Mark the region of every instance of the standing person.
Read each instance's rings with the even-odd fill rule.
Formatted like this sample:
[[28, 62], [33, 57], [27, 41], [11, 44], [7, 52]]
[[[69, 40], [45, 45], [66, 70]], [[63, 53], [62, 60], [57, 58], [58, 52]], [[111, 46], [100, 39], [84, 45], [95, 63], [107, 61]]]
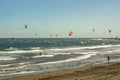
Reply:
[[41, 55], [42, 55], [41, 51], [40, 54]]
[[108, 55], [107, 60], [108, 58], [108, 63], [110, 61], [110, 57]]

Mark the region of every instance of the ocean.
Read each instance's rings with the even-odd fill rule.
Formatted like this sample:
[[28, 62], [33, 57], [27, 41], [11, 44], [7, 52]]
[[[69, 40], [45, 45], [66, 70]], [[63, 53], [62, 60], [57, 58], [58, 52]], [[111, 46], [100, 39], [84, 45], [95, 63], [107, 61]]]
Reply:
[[3, 79], [5, 79], [11, 77], [26, 75], [33, 74], [49, 72], [60, 70], [75, 68], [78, 68], [85, 65], [90, 64], [102, 63], [107, 62], [107, 56], [110, 56], [110, 61], [116, 61], [120, 60], [120, 40], [107, 39], [97, 38], [13, 38], [15, 39], [7, 38], [1, 38], [0, 41], [0, 80]]

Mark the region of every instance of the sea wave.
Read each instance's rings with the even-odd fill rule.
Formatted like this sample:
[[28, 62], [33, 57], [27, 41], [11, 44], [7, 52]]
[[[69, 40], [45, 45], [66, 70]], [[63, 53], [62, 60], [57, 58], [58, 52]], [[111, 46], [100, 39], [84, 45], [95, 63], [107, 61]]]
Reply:
[[33, 56], [32, 58], [36, 58], [45, 57], [53, 57], [55, 55], [35, 55], [37, 56]]
[[3, 57], [4, 56], [0, 57], [0, 61], [4, 61], [15, 60], [16, 58], [11, 57], [7, 56]]
[[19, 50], [17, 49], [19, 48], [10, 47], [5, 49], [7, 51]]
[[[23, 74], [31, 72], [34, 73], [32, 72], [36, 72], [41, 69], [42, 69], [42, 71], [49, 69], [51, 69], [51, 67], [55, 67], [61, 65], [59, 64], [64, 64], [64, 63], [73, 61], [77, 61], [91, 57], [93, 54], [88, 54], [74, 58], [67, 59], [63, 60], [50, 62], [48, 61], [49, 62], [39, 63], [25, 63], [27, 62], [21, 63], [10, 64], [8, 65], [9, 64], [5, 65], [0, 65], [2, 69], [2, 73], [1, 71], [0, 76], [12, 75], [17, 74]], [[21, 73], [21, 72], [25, 72], [26, 73]], [[54, 66], [55, 65], [57, 66]]]
[[42, 52], [44, 50], [16, 50], [14, 51], [0, 51], [0, 54], [3, 54], [8, 53], [10, 54], [15, 53], [13, 54], [17, 53], [15, 54], [20, 53], [31, 53], [38, 52]]
[[120, 46], [120, 45], [96, 45], [98, 46], [94, 46], [82, 47], [78, 47], [66, 48], [60, 48], [48, 49], [51, 51], [63, 51], [76, 50], [89, 49], [94, 49], [103, 48], [107, 48], [111, 47]]
[[[79, 60], [85, 59], [91, 57], [92, 55], [95, 55], [95, 54], [86, 54], [87, 55], [80, 56], [75, 58], [65, 59], [65, 60], [60, 60], [60, 61], [53, 61], [53, 62], [40, 63], [39, 65], [43, 65], [43, 64], [55, 64], [55, 63], [64, 63], [64, 62], [78, 61]], [[37, 65], [38, 65], [38, 64]]]

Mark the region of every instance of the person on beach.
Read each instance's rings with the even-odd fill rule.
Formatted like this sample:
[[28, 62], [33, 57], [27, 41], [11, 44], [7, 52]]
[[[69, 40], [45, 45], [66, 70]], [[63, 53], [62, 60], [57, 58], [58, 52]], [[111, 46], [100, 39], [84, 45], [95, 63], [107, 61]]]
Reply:
[[41, 55], [42, 55], [41, 51], [40, 54]]
[[110, 57], [108, 55], [107, 60], [108, 58], [108, 63], [110, 61]]

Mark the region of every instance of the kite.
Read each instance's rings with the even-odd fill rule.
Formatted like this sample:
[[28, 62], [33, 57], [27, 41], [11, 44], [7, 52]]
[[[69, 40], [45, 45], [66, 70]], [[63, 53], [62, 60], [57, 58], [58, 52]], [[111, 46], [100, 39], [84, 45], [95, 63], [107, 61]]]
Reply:
[[25, 29], [27, 29], [27, 25], [24, 25]]
[[37, 34], [34, 35], [37, 36]]
[[73, 34], [73, 32], [71, 30], [69, 33], [69, 36], [72, 36]]
[[111, 32], [111, 30], [107, 30], [109, 31], [110, 34]]
[[54, 35], [50, 34], [51, 37]]
[[93, 32], [95, 32], [95, 29], [93, 29]]
[[56, 33], [56, 38], [58, 36]]

